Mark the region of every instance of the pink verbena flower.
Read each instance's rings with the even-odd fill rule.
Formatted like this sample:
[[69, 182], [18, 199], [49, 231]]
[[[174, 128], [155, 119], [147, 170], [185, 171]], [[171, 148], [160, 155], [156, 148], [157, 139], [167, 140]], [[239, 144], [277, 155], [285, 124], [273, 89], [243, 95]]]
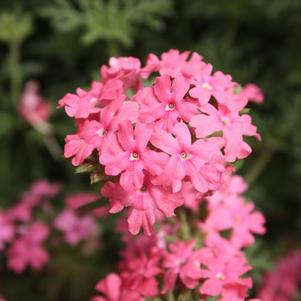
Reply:
[[180, 118], [188, 122], [192, 116], [197, 113], [197, 103], [185, 97], [189, 89], [189, 82], [183, 77], [179, 77], [173, 80], [168, 76], [160, 76], [162, 77], [157, 77], [152, 89], [146, 88], [139, 91], [135, 97], [135, 99], [140, 105], [140, 121], [148, 123], [155, 122], [157, 127], [171, 131]]
[[27, 222], [31, 220], [32, 218], [32, 207], [31, 203], [22, 201], [15, 204], [15, 205], [7, 209], [7, 218], [12, 222]]
[[230, 111], [226, 108], [222, 107], [217, 110], [214, 106], [208, 104], [202, 111], [202, 114], [195, 115], [190, 121], [190, 125], [196, 128], [196, 135], [200, 138], [209, 136], [219, 131], [223, 133], [225, 148], [225, 157], [227, 161], [232, 162], [238, 159], [242, 159], [248, 156], [251, 152], [251, 147], [243, 140], [243, 136], [254, 136], [260, 139], [260, 137], [256, 131], [256, 127], [252, 125], [250, 116], [245, 114], [240, 115], [238, 111]]
[[203, 259], [202, 263], [204, 264], [205, 268], [202, 269], [201, 276], [205, 281], [200, 288], [200, 293], [211, 296], [217, 296], [223, 294], [223, 290], [234, 286], [243, 288], [243, 297], [246, 292], [245, 288], [246, 289], [250, 288], [252, 283], [250, 278], [242, 278], [240, 277], [252, 268], [248, 265], [247, 265], [244, 257], [240, 256], [236, 256], [226, 261], [219, 257], [212, 255], [214, 256], [209, 256]]
[[[212, 208], [216, 205], [218, 205], [223, 202], [224, 203], [231, 203], [233, 198], [239, 196], [246, 191], [248, 187], [247, 184], [242, 177], [237, 175], [233, 175], [230, 173], [222, 179], [224, 180], [221, 186], [211, 195], [207, 197], [210, 203], [211, 208]], [[232, 170], [228, 171], [232, 173]]]
[[47, 251], [42, 247], [42, 243], [46, 240], [49, 234], [49, 229], [47, 225], [40, 222], [36, 222], [24, 229], [24, 233], [21, 237], [16, 239], [8, 250], [7, 252], [8, 260], [8, 268], [18, 273], [23, 272], [28, 265], [34, 269], [39, 270], [47, 263], [49, 259], [49, 255]]
[[[171, 50], [159, 58], [150, 54], [145, 67], [141, 66], [140, 61], [132, 57], [111, 58], [108, 66], [101, 66], [102, 82], [94, 82], [87, 91], [79, 90], [77, 95], [68, 95], [59, 101], [60, 106], [65, 108], [67, 115], [74, 118], [77, 126], [77, 132], [66, 137], [65, 157], [71, 158], [74, 166], [92, 162], [96, 169], [91, 172], [104, 182], [113, 181], [109, 186], [115, 186], [116, 191], [108, 193], [112, 213], [127, 207], [129, 210], [128, 224], [132, 233], [138, 233], [141, 227], [150, 234], [155, 221], [172, 214], [176, 207], [185, 204], [196, 209], [200, 199], [207, 195], [212, 194], [223, 184], [231, 169], [230, 163], [249, 155], [252, 149], [245, 141], [245, 136], [253, 136], [259, 138], [256, 128], [252, 123], [249, 115], [242, 112], [248, 101], [246, 96], [236, 92], [238, 84], [233, 81], [231, 76], [218, 71], [212, 72], [212, 66], [203, 61], [202, 57], [196, 53], [182, 52]], [[170, 193], [177, 193], [171, 198]]]
[[60, 192], [61, 188], [61, 184], [57, 182], [53, 183], [51, 183], [48, 181], [44, 179], [43, 179], [36, 181], [32, 184], [28, 193], [31, 194], [35, 195], [36, 197], [43, 198], [51, 198], [58, 194]]
[[59, 102], [59, 107], [65, 107], [66, 112], [70, 117], [83, 118], [87, 118], [91, 114], [96, 113], [100, 111], [100, 105], [99, 101], [98, 96], [101, 92], [102, 88], [102, 84], [94, 82], [91, 91], [85, 91], [81, 88], [76, 89], [76, 94], [67, 93]]
[[92, 216], [88, 215], [82, 216], [78, 216], [74, 211], [69, 209], [66, 209], [58, 215], [54, 221], [54, 225], [56, 228], [64, 233], [64, 237], [66, 242], [71, 245], [77, 245], [81, 241], [86, 239], [90, 237], [93, 233], [96, 228], [96, 224], [95, 220]]
[[108, 138], [110, 134], [117, 130], [119, 124], [128, 120], [135, 121], [137, 113], [137, 104], [129, 102], [123, 103], [123, 98], [117, 98], [100, 111], [98, 121], [94, 119], [87, 119], [80, 123], [79, 125], [77, 134], [67, 135], [65, 140], [66, 142], [64, 152], [64, 156], [68, 158], [73, 157], [72, 161], [73, 165], [77, 166], [81, 164], [85, 159], [91, 155], [94, 150], [101, 152], [102, 146]]
[[167, 269], [164, 275], [164, 285], [162, 293], [166, 294], [165, 293], [172, 290], [175, 286], [176, 281], [178, 276], [186, 287], [190, 289], [194, 288], [198, 284], [201, 274], [199, 253], [194, 251], [195, 241], [185, 242], [179, 241], [174, 244], [169, 244], [169, 252], [165, 253], [163, 261], [163, 267]]
[[159, 266], [160, 255], [159, 257], [157, 253], [161, 251], [154, 248], [149, 250], [146, 254], [142, 252], [137, 253], [136, 256], [132, 256], [131, 260], [123, 261], [121, 268], [123, 269], [121, 275], [124, 280], [125, 286], [127, 288], [138, 293], [142, 296], [149, 297], [154, 297], [159, 294], [158, 283], [156, 276], [161, 273], [161, 269]]
[[[170, 155], [169, 159], [165, 167], [163, 172], [159, 177], [158, 182], [163, 184], [165, 186], [172, 186], [173, 193], [181, 190], [182, 186], [182, 180], [188, 175], [196, 190], [203, 193], [209, 190], [210, 185], [199, 171], [205, 164], [209, 162], [215, 157], [221, 157], [220, 148], [221, 146], [220, 139], [216, 138], [209, 139], [206, 141], [198, 140], [192, 144], [190, 131], [184, 123], [178, 123], [174, 128], [174, 136], [162, 130], [158, 129], [155, 131], [151, 139], [151, 143], [159, 149]], [[215, 171], [219, 173], [218, 166]]]
[[131, 89], [137, 90], [140, 86], [140, 70], [141, 64], [138, 58], [130, 57], [121, 57], [117, 58], [113, 57], [109, 59], [109, 67], [103, 65], [101, 68], [101, 76], [103, 81], [107, 81], [109, 79], [120, 79], [126, 87], [133, 88]]
[[254, 204], [250, 202], [244, 204], [244, 200], [238, 197], [237, 198], [233, 198], [231, 203], [222, 204], [213, 207], [213, 208], [210, 212], [208, 217], [204, 223], [199, 226], [208, 233], [208, 237], [216, 232], [219, 232], [227, 230], [231, 230], [231, 234], [230, 239], [232, 245], [239, 249], [239, 248], [249, 246], [253, 244], [255, 240], [253, 234], [264, 234], [265, 230], [264, 226], [265, 220], [262, 214], [258, 212], [253, 212], [254, 208]]
[[244, 95], [249, 101], [252, 101], [256, 103], [262, 103], [264, 99], [264, 95], [261, 89], [257, 85], [252, 83], [248, 83], [248, 84], [244, 86], [240, 93]]
[[15, 231], [14, 225], [11, 223], [6, 213], [1, 211], [0, 212], [0, 251], [2, 251], [7, 243], [11, 241], [13, 239]]
[[72, 209], [74, 210], [86, 205], [94, 202], [99, 199], [99, 195], [95, 193], [81, 192], [83, 193], [76, 193], [70, 194], [66, 196], [64, 202], [67, 208]]
[[142, 77], [145, 78], [149, 77], [150, 74], [154, 72], [160, 72], [161, 75], [168, 75], [174, 77], [181, 76], [190, 77], [206, 67], [207, 65], [202, 59], [200, 55], [195, 52], [189, 58], [190, 54], [188, 50], [182, 53], [175, 49], [172, 49], [162, 54], [160, 60], [155, 54], [150, 54], [147, 59], [146, 66], [142, 70]]
[[50, 116], [51, 111], [51, 107], [49, 101], [45, 100], [39, 93], [39, 86], [35, 81], [31, 81], [26, 83], [24, 90], [22, 93], [20, 102], [19, 107], [20, 113], [23, 118], [34, 127], [47, 123]]
[[173, 216], [175, 208], [176, 208], [182, 204], [182, 200], [178, 196], [168, 192], [160, 186], [153, 185], [151, 181], [146, 178], [141, 189], [137, 188], [129, 192], [125, 191], [118, 183], [107, 182], [106, 184], [102, 189], [102, 194], [109, 199], [111, 207], [110, 212], [115, 213], [120, 211], [125, 207], [131, 207], [128, 219], [129, 231], [133, 234], [137, 234], [142, 227], [148, 235], [152, 234], [152, 229], [155, 219], [163, 215], [166, 216]]
[[96, 286], [96, 290], [100, 292], [103, 296], [97, 296], [93, 297], [90, 301], [143, 301], [143, 299], [139, 294], [139, 293], [134, 290], [130, 290], [125, 288], [123, 288], [123, 283], [121, 278], [116, 274], [111, 273], [104, 279], [98, 282]]
[[301, 279], [301, 255], [300, 251], [293, 251], [288, 254], [279, 260], [274, 269], [266, 274], [258, 295], [262, 301], [288, 301], [293, 300], [299, 291], [299, 287]]
[[99, 159], [101, 163], [105, 166], [105, 172], [109, 175], [116, 175], [121, 174], [120, 179], [120, 185], [126, 190], [130, 190], [142, 187], [144, 180], [144, 170], [148, 170], [153, 173], [157, 174], [162, 171], [166, 157], [162, 154], [153, 151], [146, 148], [152, 134], [152, 130], [145, 125], [138, 123], [134, 129], [129, 121], [123, 123], [116, 135], [112, 134], [103, 146], [103, 149]]

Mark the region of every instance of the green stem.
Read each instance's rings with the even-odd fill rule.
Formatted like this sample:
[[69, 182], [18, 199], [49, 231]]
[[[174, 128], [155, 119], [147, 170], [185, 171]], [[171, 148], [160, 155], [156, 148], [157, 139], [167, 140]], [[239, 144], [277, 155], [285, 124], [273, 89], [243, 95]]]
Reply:
[[186, 212], [183, 210], [181, 210], [179, 214], [180, 216], [180, 228], [182, 239], [187, 240], [191, 239], [191, 234], [190, 229], [187, 218]]
[[114, 40], [108, 40], [107, 44], [108, 46], [108, 53], [109, 57], [117, 57], [119, 55], [118, 46], [117, 42]]
[[255, 162], [254, 164], [246, 175], [245, 178], [248, 183], [251, 184], [254, 182], [264, 169], [268, 163], [271, 159], [274, 153], [274, 151], [270, 149], [266, 148], [264, 148], [258, 158]]
[[175, 301], [175, 298], [172, 291], [170, 292], [168, 292], [167, 297], [167, 301]]
[[11, 100], [13, 105], [16, 110], [18, 108], [17, 107], [20, 95], [21, 89], [22, 78], [20, 62], [20, 44], [17, 40], [12, 40], [10, 44], [9, 57], [9, 61], [10, 83], [10, 90]]

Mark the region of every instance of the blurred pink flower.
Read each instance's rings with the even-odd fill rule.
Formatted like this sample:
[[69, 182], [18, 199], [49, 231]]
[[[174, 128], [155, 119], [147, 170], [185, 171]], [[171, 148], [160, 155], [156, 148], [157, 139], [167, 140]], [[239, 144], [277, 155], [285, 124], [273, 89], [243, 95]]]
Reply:
[[42, 97], [39, 93], [39, 87], [37, 82], [33, 81], [26, 82], [26, 84], [23, 92], [21, 96], [20, 105], [19, 107], [21, 116], [29, 123], [34, 127], [47, 127], [47, 122], [50, 116], [51, 110], [51, 106], [49, 102]]
[[103, 297], [101, 296], [97, 296], [93, 297], [90, 301], [143, 301], [144, 299], [134, 290], [127, 289], [122, 287], [122, 279], [116, 274], [111, 273], [113, 274], [110, 274], [104, 279], [98, 282], [96, 286], [96, 290], [102, 293]]
[[263, 283], [258, 295], [262, 301], [293, 301], [300, 291], [301, 271], [301, 255], [300, 251], [293, 251], [284, 257], [279, 260], [274, 269], [266, 274], [264, 278]]
[[241, 91], [240, 94], [244, 95], [249, 101], [252, 101], [256, 103], [262, 103], [264, 100], [264, 95], [261, 89], [257, 85], [252, 83], [249, 83], [245, 85]]
[[74, 211], [69, 209], [65, 209], [64, 211], [59, 214], [56, 218], [54, 222], [54, 226], [59, 230], [63, 232], [66, 242], [72, 245], [77, 245], [81, 241], [91, 236], [96, 227], [96, 223], [93, 217], [88, 215], [82, 216], [78, 216]]
[[164, 284], [163, 288], [162, 293], [166, 294], [169, 291], [173, 290], [175, 286], [177, 278], [179, 277], [184, 285], [189, 288], [192, 289], [197, 285], [201, 275], [200, 272], [200, 262], [199, 257], [197, 252], [194, 253], [195, 241], [185, 242], [179, 241], [173, 244], [169, 244], [169, 252], [164, 253], [163, 267], [167, 269], [164, 276]]
[[237, 292], [241, 286], [243, 290], [242, 298], [244, 297], [247, 289], [251, 287], [252, 283], [251, 278], [240, 278], [240, 276], [244, 274], [252, 268], [248, 265], [247, 265], [244, 257], [240, 256], [236, 256], [226, 261], [221, 257], [217, 256], [208, 257], [201, 260], [205, 267], [201, 272], [201, 277], [206, 279], [200, 289], [200, 293], [211, 296], [217, 296], [222, 293], [224, 289], [228, 290], [232, 288]]
[[67, 208], [75, 210], [76, 209], [94, 202], [99, 199], [99, 195], [98, 194], [90, 193], [73, 193], [75, 194], [70, 194], [66, 196], [64, 201]]
[[24, 233], [18, 238], [14, 240], [11, 246], [7, 251], [8, 261], [8, 268], [18, 273], [23, 272], [27, 266], [31, 266], [33, 269], [40, 270], [47, 263], [49, 259], [49, 255], [47, 251], [42, 247], [42, 243], [46, 240], [49, 234], [49, 229], [47, 225], [38, 221], [24, 229]]
[[7, 243], [11, 241], [14, 235], [15, 231], [14, 225], [10, 222], [5, 212], [0, 211], [0, 251], [2, 251]]

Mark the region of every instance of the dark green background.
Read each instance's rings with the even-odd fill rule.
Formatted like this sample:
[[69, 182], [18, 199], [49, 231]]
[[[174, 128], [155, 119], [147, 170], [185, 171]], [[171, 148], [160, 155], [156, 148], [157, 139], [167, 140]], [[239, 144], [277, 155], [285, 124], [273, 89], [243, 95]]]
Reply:
[[[251, 104], [251, 113], [263, 137], [262, 144], [252, 141], [254, 154], [239, 166], [239, 173], [244, 174], [250, 182], [250, 189], [248, 194], [267, 217], [268, 233], [249, 254], [256, 269], [255, 278], [260, 281], [261, 272], [286, 250], [300, 246], [301, 208], [301, 0], [295, 0], [135, 0], [104, 1], [98, 0], [48, 0], [1, 0], [0, 5], [0, 40], [0, 74], [0, 194], [1, 206], [7, 206], [17, 200], [20, 193], [34, 180], [42, 177], [54, 180], [62, 180], [65, 184], [65, 191], [98, 190], [97, 185], [89, 186], [89, 177], [76, 175], [69, 161], [62, 159], [54, 160], [46, 148], [41, 135], [19, 119], [11, 94], [12, 84], [21, 74], [21, 83], [31, 79], [37, 79], [41, 86], [41, 93], [52, 102], [53, 110], [51, 120], [57, 138], [63, 147], [63, 137], [74, 130], [72, 122], [60, 111], [56, 110], [57, 100], [63, 95], [79, 86], [87, 87], [91, 79], [97, 78], [100, 65], [106, 62], [111, 55], [130, 55], [139, 57], [144, 61], [149, 52], [158, 54], [171, 48], [197, 51], [218, 70], [232, 74], [235, 81], [243, 84], [254, 82], [264, 89], [265, 100], [263, 105]], [[9, 301], [84, 300], [91, 294], [94, 283], [108, 268], [116, 244], [112, 238], [110, 222], [106, 221], [104, 249], [94, 259], [81, 258], [76, 251], [56, 250], [57, 258], [45, 272], [38, 274], [29, 272], [22, 276], [16, 276], [4, 270], [0, 274], [0, 291], [7, 296]], [[25, 14], [31, 21], [31, 29], [17, 44], [20, 55], [19, 64], [11, 65], [13, 44], [17, 38]], [[10, 26], [3, 22], [3, 14], [12, 16]], [[16, 95], [21, 92], [17, 88]]]

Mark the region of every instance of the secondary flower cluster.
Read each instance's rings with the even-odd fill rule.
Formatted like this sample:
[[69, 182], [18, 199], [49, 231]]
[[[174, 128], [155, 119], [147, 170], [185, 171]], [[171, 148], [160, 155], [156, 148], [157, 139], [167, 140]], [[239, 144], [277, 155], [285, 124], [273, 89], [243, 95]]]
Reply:
[[130, 236], [124, 227], [124, 221], [118, 224], [126, 247], [122, 253], [118, 273], [112, 273], [98, 283], [96, 288], [102, 296], [96, 296], [90, 301], [134, 301], [157, 300], [185, 300], [206, 301], [213, 297], [219, 301], [238, 301], [247, 300], [248, 290], [252, 285], [252, 279], [245, 274], [252, 269], [244, 256], [243, 249], [254, 244], [254, 234], [261, 234], [265, 232], [263, 215], [254, 210], [253, 202], [246, 202], [241, 194], [246, 188], [246, 184], [240, 176], [229, 176], [225, 180], [221, 188], [211, 196], [201, 200], [199, 205], [201, 210], [190, 203], [186, 204], [186, 209], [181, 209], [180, 219], [165, 219], [159, 224], [158, 231], [152, 236], [140, 235], [136, 237]]
[[125, 206], [129, 208], [127, 223], [131, 234], [137, 234], [142, 227], [146, 233], [150, 235], [156, 220], [173, 216], [176, 208], [182, 206], [188, 196], [193, 199], [199, 199], [217, 190], [230, 172], [228, 165], [251, 154], [251, 149], [245, 140], [246, 135], [260, 138], [249, 116], [244, 110], [249, 100], [261, 101], [260, 92], [252, 87], [244, 91], [227, 75], [220, 71], [214, 72], [211, 64], [205, 63], [198, 53], [180, 52], [176, 50], [170, 50], [159, 58], [151, 53], [144, 68], [136, 57], [111, 58], [108, 66], [101, 66], [102, 81], [94, 81], [87, 91], [78, 88], [75, 95], [68, 93], [59, 102], [59, 107], [64, 107], [67, 115], [75, 119], [77, 127], [77, 133], [67, 136], [64, 153], [65, 157], [72, 158], [72, 163], [81, 170], [92, 171], [94, 180], [101, 179], [106, 181], [101, 193], [109, 199], [111, 213], [120, 212]]
[[[98, 195], [88, 193], [72, 194], [65, 197], [65, 206], [62, 212], [58, 214], [50, 200], [59, 193], [61, 189], [61, 185], [57, 183], [50, 183], [44, 179], [33, 183], [28, 191], [22, 194], [21, 199], [11, 207], [0, 211], [0, 253], [4, 253], [7, 257], [7, 267], [11, 270], [17, 273], [21, 273], [28, 267], [37, 270], [42, 269], [49, 260], [49, 254], [45, 245], [46, 240], [56, 243], [62, 240], [61, 235], [63, 233], [65, 242], [72, 246], [76, 245], [81, 241], [86, 241], [99, 238], [94, 236], [99, 233], [95, 214], [90, 214], [79, 215], [76, 209], [80, 206], [98, 199]], [[56, 234], [57, 230], [61, 233]]]
[[51, 130], [51, 126], [48, 122], [51, 112], [51, 107], [50, 102], [42, 97], [39, 93], [39, 86], [37, 82], [33, 81], [28, 81], [25, 86], [20, 99], [19, 108], [19, 113], [23, 119], [36, 129], [41, 132], [48, 135]]
[[298, 300], [300, 295], [301, 273], [301, 255], [300, 251], [293, 251], [286, 256], [280, 259], [274, 270], [270, 272], [266, 275], [264, 280], [259, 295], [262, 301], [289, 301]]

